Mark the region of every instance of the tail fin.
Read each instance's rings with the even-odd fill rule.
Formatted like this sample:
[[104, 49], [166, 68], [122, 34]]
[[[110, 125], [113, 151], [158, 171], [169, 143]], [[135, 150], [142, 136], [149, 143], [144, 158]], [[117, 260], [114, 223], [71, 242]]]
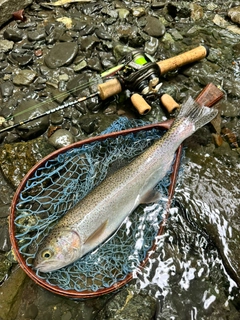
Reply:
[[176, 120], [178, 120], [182, 118], [186, 118], [191, 121], [194, 125], [195, 127], [195, 131], [197, 130], [209, 122], [214, 118], [215, 118], [218, 112], [216, 109], [211, 108], [199, 105], [198, 103], [194, 101], [192, 97], [189, 97], [182, 105], [179, 113], [177, 116]]

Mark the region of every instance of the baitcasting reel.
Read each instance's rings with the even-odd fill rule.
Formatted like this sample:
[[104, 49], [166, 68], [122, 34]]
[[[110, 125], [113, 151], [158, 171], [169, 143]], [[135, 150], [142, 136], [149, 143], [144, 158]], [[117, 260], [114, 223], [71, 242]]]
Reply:
[[134, 50], [126, 55], [122, 62], [125, 66], [119, 73], [118, 78], [124, 87], [128, 89], [133, 92], [138, 92], [144, 95], [157, 92], [161, 85], [159, 82], [160, 78], [160, 71], [158, 65], [154, 61], [152, 57], [138, 50]]

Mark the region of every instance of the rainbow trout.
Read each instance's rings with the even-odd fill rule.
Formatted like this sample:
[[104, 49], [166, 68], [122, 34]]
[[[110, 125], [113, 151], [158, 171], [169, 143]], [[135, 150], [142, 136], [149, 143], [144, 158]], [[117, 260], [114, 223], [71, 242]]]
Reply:
[[127, 165], [108, 177], [100, 184], [95, 188], [72, 209], [65, 214], [54, 227], [49, 234], [40, 245], [34, 263], [34, 268], [42, 272], [50, 272], [61, 268], [74, 262], [98, 246], [113, 234], [119, 227], [127, 216], [140, 204], [145, 203], [156, 202], [162, 196], [153, 190], [156, 185], [166, 174], [169, 170], [173, 161], [175, 152], [181, 143], [198, 129], [213, 119], [217, 114], [217, 110], [198, 105], [190, 96], [187, 101], [183, 104], [178, 115], [169, 130], [163, 136], [144, 152]]

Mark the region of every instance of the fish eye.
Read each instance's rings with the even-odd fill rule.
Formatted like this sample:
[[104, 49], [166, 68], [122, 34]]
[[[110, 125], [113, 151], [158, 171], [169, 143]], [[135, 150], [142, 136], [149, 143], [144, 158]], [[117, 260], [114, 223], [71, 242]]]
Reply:
[[45, 250], [43, 250], [41, 254], [42, 258], [46, 259], [50, 259], [53, 255], [53, 252], [51, 250], [47, 249]]

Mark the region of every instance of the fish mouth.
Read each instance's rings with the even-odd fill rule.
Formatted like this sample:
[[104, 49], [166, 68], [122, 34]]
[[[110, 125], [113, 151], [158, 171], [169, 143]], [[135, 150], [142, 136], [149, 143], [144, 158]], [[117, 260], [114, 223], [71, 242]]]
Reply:
[[57, 260], [53, 260], [55, 261], [46, 261], [46, 262], [44, 261], [37, 264], [33, 266], [33, 269], [37, 271], [43, 272], [45, 273], [55, 271], [65, 266], [64, 265], [60, 266], [57, 265], [59, 265], [59, 261]]

